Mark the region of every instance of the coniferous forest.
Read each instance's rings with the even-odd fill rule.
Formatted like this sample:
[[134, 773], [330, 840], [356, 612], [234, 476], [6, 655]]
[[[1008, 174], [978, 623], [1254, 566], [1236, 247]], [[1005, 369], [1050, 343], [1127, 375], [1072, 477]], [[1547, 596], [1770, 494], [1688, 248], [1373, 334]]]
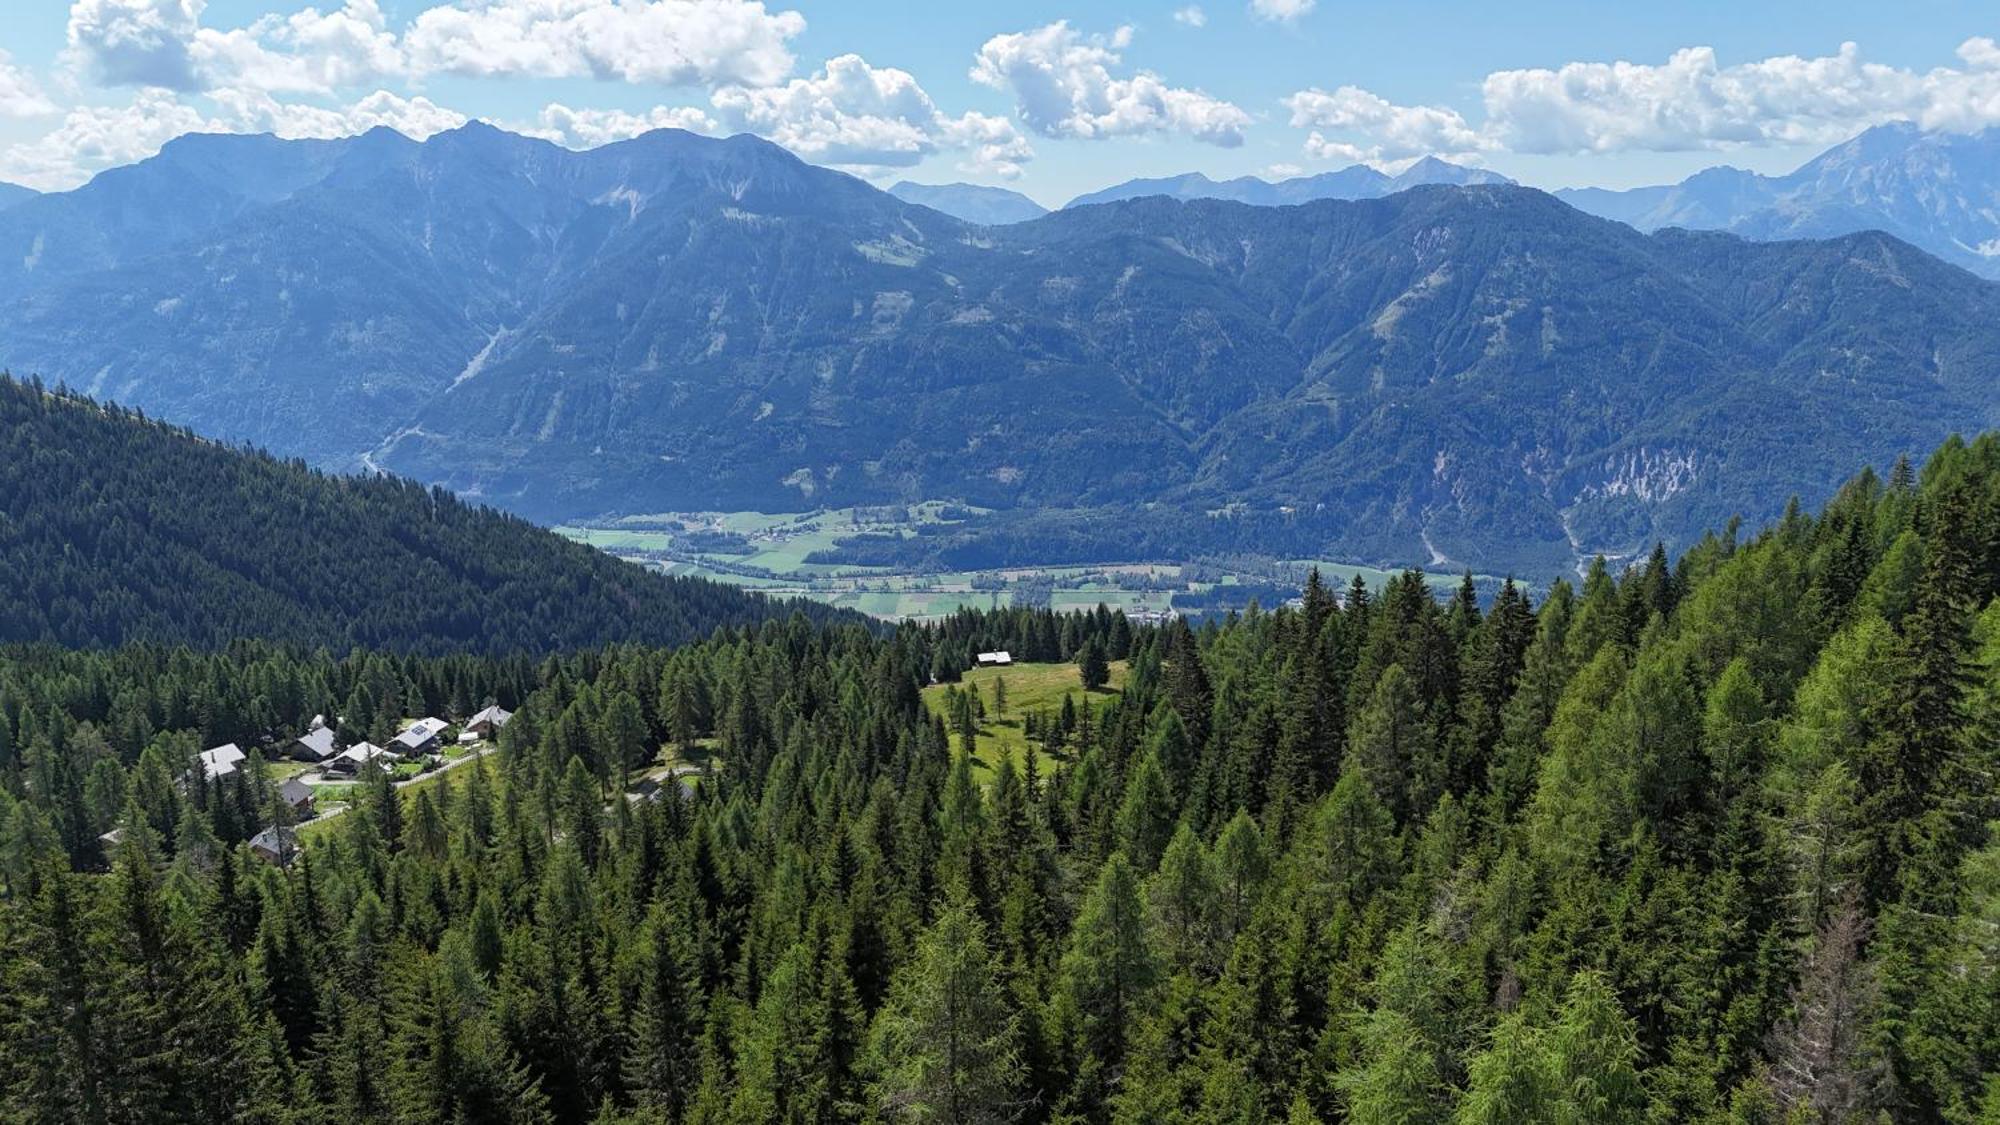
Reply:
[[[2000, 600], [2000, 439], [1991, 436], [1847, 485], [1825, 510], [1536, 591], [1437, 600], [1414, 573], [1379, 590], [1308, 587], [1301, 605], [1189, 626], [1015, 610], [878, 632], [799, 619], [726, 629], [684, 648], [613, 647], [535, 659], [313, 652], [251, 642], [219, 649], [18, 647], [0, 660], [0, 1119], [29, 1122], [1907, 1122], [2000, 1120]], [[282, 813], [261, 768], [181, 786], [199, 748], [293, 731], [311, 715], [464, 714], [491, 701], [516, 710], [496, 754], [434, 786], [399, 792], [371, 768], [355, 810], [304, 829], [290, 865], [260, 863], [242, 843]], [[964, 729], [1003, 704], [957, 691], [949, 722], [921, 694], [998, 648], [1106, 669], [1110, 686], [1026, 722], [1039, 752], [989, 763], [958, 752]], [[631, 773], [665, 749], [708, 761], [707, 773], [654, 799], [624, 799]]]
[[839, 616], [821, 604], [788, 605], [719, 584], [647, 573], [510, 516], [395, 477], [340, 477], [206, 440], [124, 409], [0, 375], [0, 642], [43, 641], [79, 647], [141, 642], [217, 647], [247, 636], [300, 646], [363, 647], [428, 653], [550, 651], [626, 641], [673, 645], [704, 637], [716, 628], [800, 612], [822, 621]]

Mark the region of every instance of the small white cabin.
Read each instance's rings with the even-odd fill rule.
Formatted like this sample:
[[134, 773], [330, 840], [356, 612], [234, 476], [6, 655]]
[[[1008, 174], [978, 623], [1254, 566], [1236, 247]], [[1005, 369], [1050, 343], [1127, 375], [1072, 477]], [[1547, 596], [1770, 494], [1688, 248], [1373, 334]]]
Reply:
[[1010, 651], [1003, 651], [982, 652], [977, 655], [977, 664], [982, 667], [1011, 665], [1013, 661]]

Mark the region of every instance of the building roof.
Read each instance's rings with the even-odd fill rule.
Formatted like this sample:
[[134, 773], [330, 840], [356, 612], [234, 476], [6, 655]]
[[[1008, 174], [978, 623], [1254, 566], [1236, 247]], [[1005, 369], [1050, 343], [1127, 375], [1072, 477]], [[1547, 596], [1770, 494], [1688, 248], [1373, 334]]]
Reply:
[[985, 652], [977, 654], [977, 659], [980, 664], [1012, 664], [1012, 659], [1010, 651], [1001, 650], [997, 651]]
[[385, 749], [368, 742], [363, 741], [348, 748], [334, 760], [348, 760], [360, 764], [388, 753]]
[[295, 831], [290, 828], [273, 825], [266, 828], [251, 838], [249, 844], [252, 849], [275, 854], [287, 853], [296, 851], [298, 844]]
[[489, 722], [495, 727], [503, 727], [511, 718], [513, 713], [496, 705], [484, 708], [467, 720], [466, 726], [470, 727], [477, 724]]
[[434, 718], [425, 718], [415, 722], [393, 738], [392, 743], [405, 747], [413, 748], [421, 746], [438, 736], [448, 725], [441, 720]]
[[234, 743], [229, 743], [202, 752], [199, 757], [205, 777], [212, 780], [237, 772], [238, 765], [246, 759], [245, 753]]
[[332, 730], [322, 725], [299, 737], [296, 742], [316, 758], [322, 760], [337, 752]]
[[280, 786], [278, 791], [281, 798], [289, 805], [295, 808], [313, 798], [314, 794], [312, 788], [295, 777], [286, 779]]

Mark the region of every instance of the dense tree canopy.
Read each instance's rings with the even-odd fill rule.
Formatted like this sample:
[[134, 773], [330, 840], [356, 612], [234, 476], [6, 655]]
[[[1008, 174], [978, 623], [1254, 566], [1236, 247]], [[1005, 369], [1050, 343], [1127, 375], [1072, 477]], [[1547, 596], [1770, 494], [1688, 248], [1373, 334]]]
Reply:
[[206, 441], [126, 411], [0, 377], [0, 642], [48, 641], [76, 647], [146, 642], [216, 647], [249, 636], [298, 645], [354, 646], [425, 653], [555, 651], [628, 641], [675, 645], [704, 637], [720, 625], [740, 625], [798, 610], [824, 621], [840, 615], [818, 604], [791, 606], [718, 584], [649, 574], [509, 516], [394, 477], [340, 477]]
[[[1817, 518], [1794, 512], [1752, 540], [1713, 536], [1672, 565], [1663, 555], [1529, 597], [1435, 599], [1417, 575], [1204, 625], [1136, 629], [1115, 614], [971, 613], [883, 636], [859, 627], [773, 621], [672, 650], [626, 645], [539, 661], [310, 654], [243, 643], [222, 651], [10, 649], [0, 667], [0, 1114], [27, 1121], [1168, 1121], [1213, 1122], [1983, 1121], [2000, 1116], [2000, 761], [2000, 439], [1942, 448], [1921, 474], [1858, 477]], [[195, 748], [226, 736], [247, 744], [324, 705], [462, 713], [490, 698], [519, 708], [498, 755], [413, 793], [370, 781], [354, 811], [312, 828], [290, 868], [259, 864], [238, 843], [277, 813], [258, 770], [229, 787], [175, 785]], [[1054, 663], [1100, 645], [1122, 684], [1062, 713], [1022, 715], [1038, 753], [987, 761], [957, 753], [960, 726], [999, 720], [966, 702], [935, 716], [920, 693], [994, 647]], [[708, 764], [688, 793], [629, 802], [625, 778], [658, 749]], [[115, 822], [124, 838], [105, 855], [96, 835]]]

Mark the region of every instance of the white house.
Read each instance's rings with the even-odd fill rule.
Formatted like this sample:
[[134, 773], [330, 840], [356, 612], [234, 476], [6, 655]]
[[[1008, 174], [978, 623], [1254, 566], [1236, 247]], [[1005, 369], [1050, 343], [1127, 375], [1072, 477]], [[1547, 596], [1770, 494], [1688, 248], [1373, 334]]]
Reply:
[[1000, 651], [984, 652], [977, 654], [977, 662], [979, 666], [1007, 666], [1014, 662], [1009, 651], [1002, 650]]
[[246, 754], [233, 742], [201, 752], [199, 759], [204, 776], [209, 780], [216, 780], [237, 772], [242, 763], [246, 760]]
[[395, 754], [406, 757], [436, 752], [439, 738], [447, 725], [443, 720], [435, 718], [425, 718], [415, 722], [409, 727], [394, 737], [388, 749]]
[[326, 772], [348, 774], [357, 773], [364, 763], [373, 760], [385, 768], [395, 757], [383, 748], [364, 741], [352, 746], [326, 763]]

